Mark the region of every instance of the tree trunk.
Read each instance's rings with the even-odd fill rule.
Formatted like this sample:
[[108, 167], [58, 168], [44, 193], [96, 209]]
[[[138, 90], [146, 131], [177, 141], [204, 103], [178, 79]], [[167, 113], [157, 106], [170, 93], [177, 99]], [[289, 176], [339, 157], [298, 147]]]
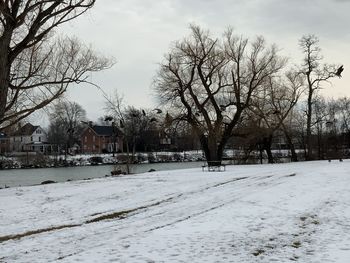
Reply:
[[313, 91], [309, 80], [309, 91], [307, 103], [307, 119], [306, 138], [306, 150], [307, 148], [306, 155], [306, 160], [312, 160], [313, 158], [312, 152], [311, 137], [311, 130], [312, 112], [312, 103]]
[[5, 111], [7, 102], [7, 97], [10, 80], [10, 69], [8, 63], [8, 57], [7, 48], [3, 47], [3, 45], [0, 45], [0, 125], [5, 115]]
[[296, 153], [294, 144], [293, 143], [292, 139], [290, 135], [286, 129], [287, 128], [283, 127], [283, 131], [291, 152], [291, 161], [294, 162], [298, 162], [298, 157]]
[[270, 136], [263, 139], [263, 142], [264, 148], [266, 152], [268, 159], [268, 163], [274, 163], [274, 161], [271, 149], [272, 141], [272, 135], [270, 135]]
[[324, 158], [324, 153], [322, 145], [322, 133], [319, 129], [317, 139], [318, 159], [320, 160], [323, 160]]
[[207, 162], [211, 164], [220, 165], [222, 161], [223, 151], [223, 146], [219, 145], [217, 141], [216, 136], [212, 135], [208, 135], [208, 137], [204, 136], [206, 135], [201, 135], [200, 138], [200, 142], [206, 158]]
[[[291, 153], [291, 161], [294, 162], [298, 162], [298, 157], [295, 150], [295, 147], [291, 140], [288, 142], [289, 146]], [[288, 139], [286, 140], [288, 141]]]
[[[1, 123], [5, 115], [5, 109], [7, 102], [8, 85], [8, 81], [6, 80], [6, 76], [4, 79], [2, 72], [4, 70], [0, 69], [0, 126], [1, 128]], [[0, 67], [1, 69], [1, 65]]]

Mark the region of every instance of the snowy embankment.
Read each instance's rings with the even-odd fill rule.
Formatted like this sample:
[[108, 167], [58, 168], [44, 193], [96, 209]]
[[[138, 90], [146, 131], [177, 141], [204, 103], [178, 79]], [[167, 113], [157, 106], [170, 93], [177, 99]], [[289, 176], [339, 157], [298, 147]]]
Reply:
[[199, 169], [193, 169], [151, 173], [85, 181], [70, 182], [51, 185], [5, 189], [0, 191], [0, 262], [204, 262], [345, 262], [350, 262], [350, 161], [328, 163], [328, 161], [277, 165], [228, 166], [226, 172], [203, 172]]

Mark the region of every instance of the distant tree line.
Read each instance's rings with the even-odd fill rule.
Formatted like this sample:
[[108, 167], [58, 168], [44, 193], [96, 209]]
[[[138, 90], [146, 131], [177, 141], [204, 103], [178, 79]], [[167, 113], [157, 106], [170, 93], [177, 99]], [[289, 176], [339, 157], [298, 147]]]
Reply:
[[[236, 150], [239, 154], [242, 162], [247, 161], [258, 153], [262, 153], [269, 163], [277, 162], [279, 150], [288, 150], [291, 161], [308, 160], [307, 135], [307, 123], [306, 112], [307, 102], [301, 99], [297, 102], [291, 99], [284, 91], [292, 91], [284, 88], [282, 93], [275, 94], [273, 100], [270, 93], [266, 92], [264, 97], [254, 102], [250, 108], [242, 117], [240, 122], [234, 130], [226, 145], [225, 150]], [[174, 115], [168, 112], [162, 112], [158, 109], [142, 109], [127, 105], [120, 107], [121, 111], [116, 115], [112, 115], [111, 100], [106, 103], [106, 113], [110, 115], [102, 116], [93, 123], [97, 125], [112, 125], [112, 122], [116, 122], [117, 127], [123, 131], [124, 147], [125, 151], [130, 153], [131, 162], [136, 161], [138, 152], [173, 151], [178, 152], [203, 149], [195, 131], [190, 124], [175, 119]], [[311, 136], [310, 140], [313, 159], [323, 159], [344, 158], [350, 155], [350, 98], [346, 97], [335, 99], [327, 99], [319, 94], [313, 98], [313, 109], [311, 117]], [[68, 151], [71, 146], [81, 144], [81, 132], [87, 127], [88, 123], [85, 110], [75, 102], [63, 100], [52, 106], [50, 113], [50, 124], [48, 128], [49, 143], [62, 153]], [[284, 96], [288, 96], [287, 100], [280, 100]], [[106, 120], [106, 116], [114, 118]]]

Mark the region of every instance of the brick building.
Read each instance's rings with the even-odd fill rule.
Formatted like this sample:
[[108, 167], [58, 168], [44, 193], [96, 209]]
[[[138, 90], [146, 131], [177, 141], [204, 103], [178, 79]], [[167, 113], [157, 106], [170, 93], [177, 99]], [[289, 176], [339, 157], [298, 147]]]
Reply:
[[123, 151], [123, 145], [122, 134], [120, 130], [116, 127], [111, 126], [107, 126], [89, 125], [82, 133], [81, 137], [82, 153], [97, 153], [95, 154], [103, 153], [107, 153], [118, 152]]

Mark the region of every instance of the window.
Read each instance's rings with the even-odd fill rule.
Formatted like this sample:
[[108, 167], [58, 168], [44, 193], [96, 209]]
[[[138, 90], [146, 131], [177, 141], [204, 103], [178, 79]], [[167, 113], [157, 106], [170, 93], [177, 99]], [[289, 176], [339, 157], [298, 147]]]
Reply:
[[23, 142], [23, 138], [22, 135], [20, 140], [22, 141], [20, 142]]
[[31, 136], [31, 141], [33, 141], [33, 136]]
[[41, 137], [39, 135], [38, 139], [40, 143], [41, 141]]
[[93, 137], [93, 142], [95, 142], [95, 138], [96, 139], [94, 135]]
[[84, 139], [85, 141], [86, 143], [87, 141], [87, 137], [86, 135]]

